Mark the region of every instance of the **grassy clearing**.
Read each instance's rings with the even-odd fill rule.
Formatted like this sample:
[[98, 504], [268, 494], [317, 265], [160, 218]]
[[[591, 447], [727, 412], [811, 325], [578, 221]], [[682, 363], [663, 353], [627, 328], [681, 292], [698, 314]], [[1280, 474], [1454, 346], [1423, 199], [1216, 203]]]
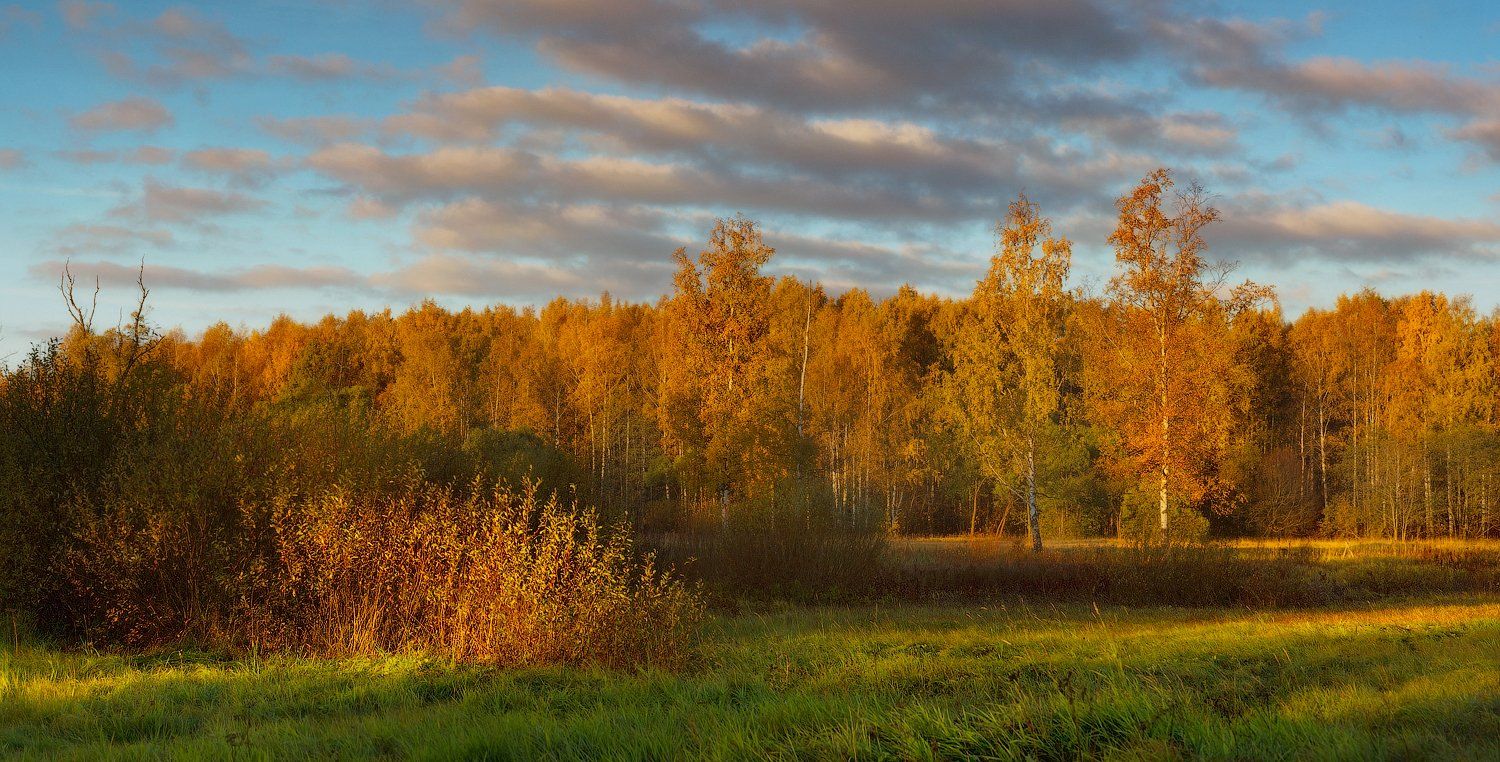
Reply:
[[0, 753], [34, 758], [336, 756], [642, 758], [846, 757], [929, 758], [972, 756], [1070, 759], [1083, 755], [1120, 757], [1496, 758], [1500, 753], [1500, 595], [1471, 594], [1278, 613], [1215, 609], [1093, 607], [1089, 604], [787, 608], [713, 618], [698, 661], [684, 671], [622, 674], [586, 668], [500, 669], [411, 656], [323, 661], [281, 657], [227, 661], [190, 653], [132, 656], [68, 653], [24, 643], [0, 651]]

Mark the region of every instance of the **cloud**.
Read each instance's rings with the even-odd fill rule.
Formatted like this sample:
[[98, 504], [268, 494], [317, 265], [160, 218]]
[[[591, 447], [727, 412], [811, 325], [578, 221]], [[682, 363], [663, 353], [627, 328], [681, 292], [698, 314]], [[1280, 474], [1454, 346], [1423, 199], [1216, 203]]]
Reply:
[[521, 297], [543, 302], [560, 292], [588, 293], [591, 283], [583, 274], [548, 267], [490, 259], [438, 254], [427, 256], [392, 270], [366, 274], [345, 267], [323, 266], [299, 267], [274, 264], [264, 264], [212, 272], [198, 269], [146, 263], [143, 274], [138, 266], [105, 261], [51, 260], [31, 264], [26, 270], [33, 279], [54, 283], [66, 264], [80, 281], [95, 280], [105, 287], [135, 287], [138, 275], [142, 275], [148, 288], [222, 294], [264, 291], [344, 290], [375, 294], [388, 298], [412, 298], [445, 295], [494, 298]]
[[138, 246], [145, 245], [155, 249], [169, 247], [175, 243], [175, 237], [170, 230], [155, 228], [138, 228], [119, 225], [97, 224], [73, 224], [60, 229], [55, 235], [57, 242], [53, 248], [56, 253], [71, 256], [83, 254], [120, 253], [135, 250]]
[[791, 112], [738, 104], [696, 102], [677, 98], [647, 99], [595, 94], [560, 88], [531, 91], [501, 86], [426, 97], [410, 111], [386, 120], [386, 134], [410, 134], [438, 140], [489, 141], [501, 136], [508, 126], [519, 124], [589, 131], [616, 144], [622, 150], [772, 164], [833, 176], [894, 172], [944, 177], [946, 183], [987, 183], [995, 179], [994, 167], [1009, 163], [1000, 146], [978, 140], [949, 138], [913, 122], [854, 118], [810, 118]]
[[458, 56], [448, 63], [435, 68], [433, 73], [439, 78], [461, 86], [472, 87], [479, 85], [484, 81], [484, 74], [481, 56], [471, 54]]
[[150, 165], [163, 165], [172, 162], [176, 154], [170, 149], [152, 146], [139, 146], [129, 151], [120, 151], [85, 149], [61, 150], [53, 152], [54, 156], [72, 163], [84, 165], [115, 163]]
[[370, 277], [369, 282], [397, 294], [413, 297], [435, 294], [475, 297], [527, 298], [539, 302], [549, 300], [559, 293], [587, 293], [591, 287], [604, 288], [602, 284], [580, 272], [505, 260], [434, 254], [391, 272], [378, 273]]
[[1084, 131], [1100, 135], [1114, 145], [1149, 149], [1162, 153], [1221, 155], [1232, 153], [1238, 148], [1239, 130], [1220, 113], [1207, 112], [1153, 114], [1148, 112], [1133, 112], [1128, 109], [1119, 109], [1100, 114], [1068, 118], [1066, 122]]
[[[698, 236], [712, 224], [712, 215], [671, 215], [650, 207], [597, 204], [506, 203], [470, 198], [420, 213], [413, 229], [417, 242], [435, 251], [446, 271], [463, 263], [493, 260], [542, 264], [566, 276], [555, 284], [563, 293], [588, 294], [604, 290], [629, 298], [647, 298], [660, 292], [670, 277], [670, 252], [680, 247], [694, 248], [702, 244]], [[949, 252], [925, 243], [886, 246], [860, 241], [802, 234], [770, 228], [765, 237], [778, 251], [774, 270], [819, 279], [835, 289], [863, 285], [891, 291], [904, 281], [968, 288], [981, 269], [982, 259]], [[687, 236], [674, 232], [685, 227], [694, 231]], [[536, 281], [541, 273], [532, 273], [527, 280]], [[454, 254], [469, 254], [471, 258], [457, 259]]]
[[85, 0], [63, 0], [59, 4], [59, 10], [68, 27], [75, 30], [89, 30], [98, 18], [114, 13], [116, 9], [112, 3], [104, 2], [89, 2]]
[[[573, 0], [559, 4], [534, 0], [457, 0], [448, 4], [447, 29], [472, 32], [482, 30], [531, 39], [542, 54], [570, 70], [632, 84], [651, 84], [707, 95], [820, 112], [929, 105], [958, 110], [990, 109], [1018, 90], [1018, 77], [1031, 63], [1061, 65], [1075, 71], [1130, 59], [1139, 53], [1140, 37], [1130, 14], [1091, 0], [1019, 0], [1003, 4], [958, 0], [912, 3], [899, 0], [867, 0], [854, 9], [843, 3], [783, 0], [759, 3], [704, 3], [669, 0]], [[711, 24], [736, 22], [777, 30], [742, 44], [726, 42], [702, 31]]]
[[528, 165], [534, 166], [541, 160], [523, 152], [502, 148], [443, 148], [427, 154], [398, 155], [388, 154], [372, 146], [353, 144], [338, 144], [316, 152], [307, 158], [308, 166], [383, 198], [404, 200], [426, 196], [449, 196], [460, 192], [492, 189], [510, 185], [530, 173]]
[[185, 168], [202, 173], [218, 174], [228, 177], [234, 184], [245, 187], [257, 187], [264, 184], [279, 169], [279, 163], [263, 150], [236, 148], [205, 148], [186, 152], [182, 156], [182, 163]]
[[327, 53], [315, 56], [273, 55], [267, 61], [267, 69], [272, 74], [289, 76], [306, 81], [329, 81], [353, 79], [364, 79], [374, 81], [390, 81], [401, 75], [396, 68], [388, 65], [362, 62], [340, 53]]
[[172, 125], [175, 121], [173, 115], [158, 101], [141, 97], [133, 97], [102, 104], [69, 118], [69, 123], [74, 129], [85, 132], [153, 132]]
[[1294, 206], [1253, 198], [1225, 203], [1224, 221], [1209, 231], [1210, 244], [1260, 259], [1284, 263], [1310, 258], [1347, 263], [1374, 263], [1409, 262], [1455, 257], [1500, 262], [1500, 223], [1477, 219], [1450, 219], [1392, 211], [1349, 200]]
[[779, 212], [798, 215], [821, 215], [874, 222], [951, 220], [979, 212], [979, 202], [966, 198], [949, 198], [928, 193], [924, 189], [877, 183], [842, 183], [805, 175], [780, 175], [726, 167], [708, 168], [682, 162], [653, 162], [604, 156], [563, 158], [504, 147], [442, 147], [426, 153], [390, 154], [368, 145], [340, 144], [316, 152], [307, 159], [308, 166], [376, 198], [402, 202], [424, 199], [449, 200], [467, 195], [586, 200]]
[[24, 26], [34, 28], [40, 24], [40, 14], [17, 5], [0, 6], [0, 40], [4, 40], [14, 28]]
[[248, 74], [253, 71], [254, 63], [248, 42], [219, 23], [202, 17], [188, 9], [170, 8], [146, 23], [125, 27], [129, 33], [118, 38], [120, 46], [105, 50], [101, 56], [108, 71], [116, 77], [162, 87], [172, 87]]
[[314, 116], [289, 118], [259, 117], [254, 121], [263, 132], [288, 142], [317, 146], [349, 141], [370, 130], [372, 126], [368, 120], [350, 116]]
[[[368, 288], [368, 278], [350, 269], [338, 267], [295, 267], [267, 264], [212, 273], [192, 269], [146, 263], [143, 275], [147, 287], [217, 293], [263, 290], [295, 290], [337, 288]], [[141, 270], [136, 266], [102, 261], [84, 262], [73, 261], [67, 264], [79, 280], [97, 278], [102, 285], [134, 287]], [[38, 279], [54, 280], [62, 271], [65, 262], [54, 260], [33, 264], [28, 268], [29, 274]]]
[[142, 193], [135, 199], [111, 210], [112, 216], [137, 218], [157, 222], [192, 222], [211, 217], [245, 213], [263, 208], [267, 202], [236, 192], [226, 192], [209, 189], [168, 185], [148, 178], [143, 184]]
[[416, 240], [432, 248], [517, 254], [554, 260], [583, 257], [596, 252], [610, 251], [635, 258], [664, 257], [684, 242], [661, 232], [666, 216], [654, 210], [597, 204], [503, 203], [471, 198], [426, 211], [420, 215], [416, 230]]
[[[1456, 72], [1452, 66], [1421, 60], [1368, 62], [1346, 57], [1317, 56], [1298, 61], [1287, 60], [1284, 49], [1289, 42], [1320, 35], [1323, 16], [1314, 13], [1301, 23], [1279, 20], [1259, 23], [1233, 19], [1164, 19], [1155, 23], [1156, 34], [1183, 52], [1188, 79], [1195, 84], [1260, 94], [1315, 129], [1326, 132], [1328, 126], [1317, 119], [1355, 109], [1367, 109], [1390, 114], [1439, 114], [1470, 120], [1459, 128], [1444, 130], [1451, 139], [1474, 142], [1493, 159], [1500, 160], [1491, 147], [1492, 124], [1500, 120], [1500, 81], [1490, 69], [1490, 76], [1476, 77]], [[1380, 144], [1391, 150], [1407, 150], [1411, 137], [1394, 128]]]
[[396, 216], [399, 210], [392, 205], [367, 196], [358, 196], [349, 203], [346, 212], [351, 219], [362, 220], [390, 219]]
[[0, 149], [0, 172], [13, 170], [21, 168], [27, 165], [28, 161], [26, 155], [21, 151], [17, 149]]
[[954, 253], [928, 243], [910, 243], [893, 246], [879, 245], [861, 241], [803, 235], [781, 230], [770, 230], [765, 233], [766, 239], [774, 244], [777, 251], [776, 269], [821, 282], [834, 290], [863, 287], [882, 294], [892, 293], [902, 284], [917, 283], [946, 290], [966, 291], [983, 272], [984, 258], [970, 254]]
[[1475, 144], [1494, 161], [1500, 162], [1500, 118], [1488, 120], [1477, 120], [1461, 127], [1447, 132], [1450, 137]]
[[1281, 101], [1289, 108], [1331, 110], [1362, 106], [1394, 112], [1435, 112], [1457, 114], [1500, 113], [1500, 83], [1456, 76], [1447, 67], [1425, 62], [1384, 62], [1372, 64], [1345, 58], [1318, 57], [1293, 64], [1272, 63], [1248, 67], [1235, 66], [1205, 67], [1197, 70], [1197, 76], [1207, 84], [1262, 93]]

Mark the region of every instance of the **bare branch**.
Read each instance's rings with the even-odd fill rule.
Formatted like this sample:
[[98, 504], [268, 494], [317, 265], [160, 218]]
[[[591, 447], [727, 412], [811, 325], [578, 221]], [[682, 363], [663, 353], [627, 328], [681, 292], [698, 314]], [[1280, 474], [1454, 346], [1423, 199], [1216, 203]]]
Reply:
[[78, 327], [87, 335], [92, 335], [94, 317], [97, 307], [97, 301], [101, 289], [97, 275], [95, 287], [89, 308], [85, 310], [79, 305], [76, 299], [76, 282], [71, 270], [69, 262], [65, 262], [63, 270], [59, 280], [59, 290], [62, 295], [71, 320]]

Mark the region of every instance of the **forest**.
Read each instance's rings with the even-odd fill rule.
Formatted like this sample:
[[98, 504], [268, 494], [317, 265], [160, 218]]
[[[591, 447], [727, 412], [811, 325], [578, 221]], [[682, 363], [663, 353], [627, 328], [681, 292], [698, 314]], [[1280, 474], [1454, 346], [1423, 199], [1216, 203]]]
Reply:
[[1060, 758], [1135, 753], [1148, 757], [1483, 757], [1495, 750], [1497, 502], [1500, 497], [1500, 315], [1480, 316], [1465, 297], [1356, 293], [1287, 321], [1270, 287], [1240, 281], [1208, 252], [1218, 214], [1204, 191], [1157, 170], [1117, 201], [1116, 276], [1097, 294], [1070, 284], [1072, 244], [1024, 194], [998, 220], [989, 270], [965, 299], [901, 288], [885, 299], [770, 274], [775, 244], [743, 215], [718, 220], [700, 254], [677, 250], [671, 289], [655, 304], [558, 298], [540, 309], [415, 307], [240, 330], [221, 323], [194, 337], [153, 325], [146, 264], [130, 316], [110, 327], [96, 322], [99, 287], [65, 270], [57, 288], [73, 327], [0, 375], [0, 641], [0, 752], [54, 756], [267, 756]]
[[775, 253], [751, 219], [721, 219], [697, 257], [679, 250], [670, 292], [654, 305], [558, 298], [540, 309], [500, 306], [452, 312], [427, 301], [404, 312], [351, 313], [306, 324], [282, 317], [255, 331], [218, 324], [195, 338], [140, 323], [96, 332], [73, 294], [74, 332], [7, 372], [4, 391], [12, 399], [34, 396], [53, 374], [92, 361], [100, 375], [215, 420], [272, 427], [306, 419], [417, 444], [431, 454], [427, 475], [451, 479], [472, 470], [443, 460], [468, 458], [516, 481], [527, 475], [651, 532], [693, 531], [774, 516], [912, 535], [993, 532], [1067, 537], [1132, 536], [1166, 529], [1183, 537], [1495, 537], [1500, 479], [1500, 316], [1478, 314], [1466, 297], [1423, 292], [1391, 298], [1364, 290], [1288, 321], [1270, 288], [1228, 282], [1229, 268], [1210, 259], [1207, 246], [1217, 214], [1198, 188], [1179, 193], [1167, 172], [1157, 172], [1121, 201], [1119, 225], [1111, 237], [1120, 272], [1100, 294], [1069, 287], [1070, 244], [1024, 196], [999, 221], [990, 269], [967, 299], [940, 298], [903, 287], [884, 299], [857, 288], [834, 296], [819, 284], [764, 274]]

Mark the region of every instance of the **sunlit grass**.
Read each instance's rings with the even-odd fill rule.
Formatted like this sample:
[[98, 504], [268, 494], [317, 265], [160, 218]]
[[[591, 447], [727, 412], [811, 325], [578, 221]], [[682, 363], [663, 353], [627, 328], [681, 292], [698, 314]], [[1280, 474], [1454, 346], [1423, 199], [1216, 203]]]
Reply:
[[1500, 597], [1472, 595], [1330, 609], [1256, 613], [1219, 609], [1027, 606], [788, 608], [714, 619], [699, 662], [684, 671], [620, 673], [574, 668], [505, 670], [412, 656], [333, 660], [281, 657], [229, 660], [180, 653], [137, 656], [67, 653], [25, 642], [0, 650], [0, 753], [42, 757], [394, 755], [424, 757], [537, 756], [640, 758], [805, 756], [929, 758], [967, 756], [1066, 758], [1087, 755], [1348, 758], [1414, 757], [1495, 758], [1500, 743]]

